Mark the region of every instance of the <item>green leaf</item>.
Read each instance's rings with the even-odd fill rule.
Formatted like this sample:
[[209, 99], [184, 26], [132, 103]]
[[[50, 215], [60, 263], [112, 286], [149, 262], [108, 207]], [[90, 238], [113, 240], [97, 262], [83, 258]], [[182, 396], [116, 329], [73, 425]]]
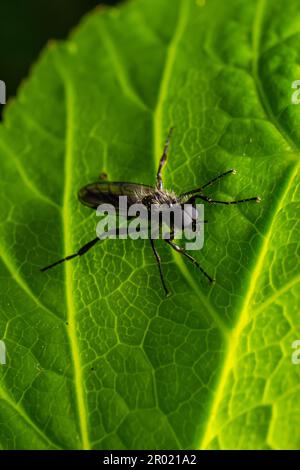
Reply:
[[[299, 107], [291, 104], [292, 82], [300, 78], [299, 10], [297, 1], [245, 0], [134, 0], [115, 9], [101, 9], [90, 14], [67, 42], [50, 45], [21, 89], [16, 102], [8, 106], [0, 132], [1, 191], [0, 336], [6, 345], [7, 365], [0, 365], [0, 446], [4, 449], [89, 448], [98, 449], [173, 448], [300, 448], [299, 386], [300, 366], [291, 364], [292, 342], [300, 338], [299, 317], [299, 171], [300, 120]], [[199, 186], [226, 169], [237, 168], [238, 174], [224, 179], [208, 193], [226, 199], [261, 195], [262, 204], [206, 207], [205, 249], [192, 254], [217, 281], [212, 288], [203, 276], [177, 254], [171, 253], [161, 240], [158, 246], [167, 282], [174, 295], [165, 299], [151, 247], [146, 241], [108, 240], [82, 257], [42, 274], [38, 269], [74, 251], [95, 236], [96, 214], [77, 202], [77, 189], [95, 180], [102, 170], [112, 179], [152, 184], [169, 126], [176, 125], [168, 165], [164, 172], [165, 187], [181, 192]]]

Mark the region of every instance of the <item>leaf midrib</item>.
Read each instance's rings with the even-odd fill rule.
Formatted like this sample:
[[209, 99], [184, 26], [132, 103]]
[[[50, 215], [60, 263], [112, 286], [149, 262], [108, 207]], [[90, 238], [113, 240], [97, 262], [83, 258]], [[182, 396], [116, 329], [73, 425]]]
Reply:
[[[57, 66], [62, 78], [65, 90], [66, 110], [66, 132], [65, 155], [65, 169], [64, 167], [65, 181], [62, 205], [62, 220], [64, 247], [64, 251], [67, 255], [74, 252], [70, 236], [71, 224], [70, 196], [73, 196], [72, 173], [74, 166], [74, 145], [75, 133], [74, 129], [75, 115], [75, 95], [72, 83], [62, 63], [58, 59]], [[65, 278], [66, 300], [68, 328], [67, 328], [73, 364], [75, 389], [77, 405], [77, 412], [80, 430], [82, 447], [85, 450], [91, 449], [91, 445], [89, 439], [86, 398], [84, 392], [83, 385], [84, 383], [82, 366], [80, 356], [80, 350], [76, 328], [76, 309], [73, 296], [73, 288], [72, 265], [65, 262]]]

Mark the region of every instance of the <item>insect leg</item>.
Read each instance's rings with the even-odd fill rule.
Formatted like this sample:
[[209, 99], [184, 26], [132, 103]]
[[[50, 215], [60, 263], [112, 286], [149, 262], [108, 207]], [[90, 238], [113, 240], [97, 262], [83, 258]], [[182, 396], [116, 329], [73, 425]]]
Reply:
[[[192, 196], [184, 203], [187, 204], [191, 204], [196, 213], [197, 210], [196, 203], [196, 201], [198, 196]], [[197, 220], [195, 217], [192, 222], [192, 229], [194, 233], [196, 230], [196, 224]], [[205, 224], [209, 222], [206, 220], [199, 221]]]
[[165, 143], [163, 154], [160, 160], [156, 178], [156, 188], [160, 190], [163, 189], [162, 174], [162, 170], [167, 160], [169, 145], [174, 128], [172, 127], [169, 132], [167, 139]]
[[236, 170], [235, 169], [231, 169], [224, 172], [211, 180], [202, 186], [201, 189], [202, 190], [214, 184], [219, 180], [224, 177], [231, 174], [236, 174]]
[[101, 240], [97, 237], [86, 244], [79, 249], [78, 252], [75, 253], [64, 258], [59, 260], [56, 262], [41, 269], [42, 273], [43, 272], [52, 268], [64, 262], [72, 259], [76, 257], [81, 256], [83, 255], [93, 247], [96, 243], [100, 241]]
[[43, 272], [56, 266], [64, 262], [72, 259], [76, 257], [84, 255], [87, 252], [98, 242], [100, 241], [104, 241], [106, 239], [110, 237], [106, 235], [115, 235], [118, 236], [124, 233], [128, 234], [127, 233], [127, 227], [122, 227], [124, 228], [118, 228], [109, 232], [105, 232], [106, 236], [104, 237], [106, 238], [100, 238], [98, 237], [94, 239], [87, 243], [83, 246], [77, 252], [62, 259], [61, 259], [54, 263], [45, 267], [39, 270]]
[[173, 242], [173, 241], [165, 239], [166, 242], [176, 251], [180, 253], [192, 262], [204, 275], [211, 283], [215, 282], [215, 280], [207, 273], [205, 271], [200, 265], [195, 258], [188, 254], [186, 250]]
[[[187, 203], [191, 204], [194, 210], [196, 211], [196, 196], [192, 196], [187, 202]], [[196, 219], [193, 219], [192, 222], [192, 229], [194, 233], [196, 230]]]
[[255, 197], [247, 198], [239, 200], [227, 201], [216, 200], [212, 199], [209, 197], [201, 195], [197, 196], [202, 200], [207, 202], [211, 204], [223, 204], [228, 205], [245, 203], [247, 202], [254, 201], [258, 203], [262, 202], [261, 201], [260, 197]]
[[235, 174], [236, 172], [236, 170], [234, 169], [230, 169], [214, 178], [202, 186], [193, 190], [187, 192], [180, 195], [180, 197], [186, 197], [190, 195], [192, 196], [193, 195], [201, 193], [203, 190], [204, 189], [214, 184], [219, 180], [224, 177], [231, 174]]
[[154, 242], [154, 240], [150, 238], [150, 241], [152, 249], [158, 265], [161, 281], [166, 295], [167, 297], [170, 293], [169, 290], [167, 288], [164, 280], [160, 257], [156, 249]]

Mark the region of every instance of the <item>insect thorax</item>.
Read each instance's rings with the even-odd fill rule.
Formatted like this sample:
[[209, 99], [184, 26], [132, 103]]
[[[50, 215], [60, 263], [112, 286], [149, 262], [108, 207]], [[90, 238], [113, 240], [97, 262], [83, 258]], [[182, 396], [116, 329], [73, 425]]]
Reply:
[[171, 191], [155, 190], [154, 189], [153, 193], [145, 195], [142, 197], [141, 202], [148, 207], [152, 205], [161, 205], [165, 204], [170, 206], [175, 205], [180, 203], [179, 199], [178, 198], [175, 193]]

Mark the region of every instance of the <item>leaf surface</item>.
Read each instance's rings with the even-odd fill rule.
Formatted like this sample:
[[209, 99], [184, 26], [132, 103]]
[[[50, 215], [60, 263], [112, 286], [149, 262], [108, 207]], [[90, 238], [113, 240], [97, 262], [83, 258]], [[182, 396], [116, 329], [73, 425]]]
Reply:
[[[134, 0], [116, 9], [101, 9], [90, 14], [66, 43], [50, 44], [19, 93], [17, 101], [8, 106], [0, 132], [1, 195], [0, 332], [7, 349], [7, 365], [0, 365], [0, 447], [21, 449], [72, 448], [78, 449], [277, 448], [300, 448], [299, 388], [300, 368], [291, 363], [291, 343], [299, 338], [299, 178], [300, 108], [291, 104], [292, 82], [299, 78], [299, 9], [296, 1], [244, 0]], [[164, 177], [166, 187], [181, 192], [197, 187], [228, 168], [236, 168], [239, 173], [224, 180], [208, 193], [224, 199], [261, 195], [262, 205], [208, 206], [204, 250], [194, 253], [200, 264], [218, 280], [212, 288], [193, 266], [159, 242], [158, 246], [166, 279], [174, 295], [165, 299], [153, 255], [148, 241], [110, 240], [78, 259], [43, 274], [38, 269], [73, 252], [95, 236], [96, 215], [77, 201], [77, 190], [106, 171], [111, 179], [153, 184], [168, 129], [174, 124], [176, 128]]]

